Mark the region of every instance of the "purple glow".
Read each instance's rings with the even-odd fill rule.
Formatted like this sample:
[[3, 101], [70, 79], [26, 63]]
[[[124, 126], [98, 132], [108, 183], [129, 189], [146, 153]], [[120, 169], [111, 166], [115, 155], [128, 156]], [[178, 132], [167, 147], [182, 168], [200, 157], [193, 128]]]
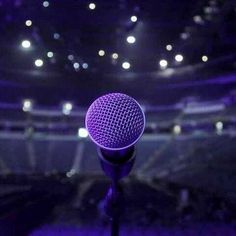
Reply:
[[136, 143], [141, 136], [144, 130], [145, 124], [145, 117], [143, 112], [140, 106], [137, 101], [130, 97], [124, 94], [118, 93], [112, 93], [103, 96], [94, 101], [89, 108], [86, 115], [86, 127], [89, 133], [90, 138], [99, 146], [105, 149], [114, 150], [119, 150], [127, 148], [131, 146]]
[[[193, 236], [204, 235], [211, 236], [222, 235], [235, 236], [235, 229], [232, 225], [214, 224], [193, 224], [187, 226], [170, 228], [159, 226], [151, 226], [147, 227], [137, 226], [130, 227], [124, 226], [121, 227], [121, 235], [144, 236], [142, 235], [155, 236]], [[53, 235], [62, 236], [78, 236], [76, 235], [85, 236], [99, 236], [97, 235], [103, 236], [110, 235], [110, 229], [106, 227], [92, 227], [84, 226], [80, 227], [70, 226], [66, 227], [56, 225], [58, 226], [46, 226], [40, 229], [34, 231], [30, 236], [55, 236]]]

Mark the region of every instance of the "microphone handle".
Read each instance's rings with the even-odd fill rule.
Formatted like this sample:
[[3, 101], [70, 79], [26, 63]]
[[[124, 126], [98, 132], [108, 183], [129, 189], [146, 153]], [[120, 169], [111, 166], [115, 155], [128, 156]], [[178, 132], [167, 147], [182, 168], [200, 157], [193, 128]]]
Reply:
[[134, 146], [130, 148], [121, 152], [118, 151], [114, 152], [109, 151], [99, 148], [97, 150], [100, 160], [101, 166], [105, 174], [114, 182], [118, 181], [129, 174], [134, 164], [136, 153], [135, 148]]

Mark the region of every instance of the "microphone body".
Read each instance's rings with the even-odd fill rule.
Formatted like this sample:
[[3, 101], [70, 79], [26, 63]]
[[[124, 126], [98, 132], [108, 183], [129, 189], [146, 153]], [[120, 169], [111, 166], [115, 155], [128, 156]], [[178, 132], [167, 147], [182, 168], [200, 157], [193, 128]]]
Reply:
[[105, 174], [115, 182], [119, 181], [122, 178], [128, 175], [130, 172], [134, 164], [136, 155], [135, 148], [133, 147], [127, 150], [117, 153], [113, 151], [110, 153], [105, 150], [105, 151], [100, 148], [98, 148], [98, 155], [100, 159], [101, 163], [101, 166]]

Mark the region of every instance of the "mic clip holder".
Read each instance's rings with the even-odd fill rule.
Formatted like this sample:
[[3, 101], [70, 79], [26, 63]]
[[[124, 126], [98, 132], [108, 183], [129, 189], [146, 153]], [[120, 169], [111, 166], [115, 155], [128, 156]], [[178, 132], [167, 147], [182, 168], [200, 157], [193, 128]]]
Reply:
[[100, 158], [101, 164], [101, 166], [104, 172], [113, 182], [117, 182], [122, 178], [127, 176], [130, 172], [134, 164], [136, 154], [134, 146], [124, 150], [114, 151], [106, 150], [99, 148], [98, 149], [98, 154]]

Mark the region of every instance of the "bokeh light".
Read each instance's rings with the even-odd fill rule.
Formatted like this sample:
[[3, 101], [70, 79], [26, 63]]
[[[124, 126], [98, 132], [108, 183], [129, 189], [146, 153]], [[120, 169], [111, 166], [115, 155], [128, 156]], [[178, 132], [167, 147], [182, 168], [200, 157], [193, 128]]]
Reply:
[[28, 40], [23, 40], [21, 44], [22, 47], [26, 49], [31, 47], [31, 42]]
[[175, 57], [175, 60], [178, 62], [182, 62], [183, 60], [183, 56], [181, 54], [177, 54]]
[[44, 63], [42, 59], [36, 59], [35, 62], [35, 66], [38, 67], [42, 67]]
[[127, 62], [123, 62], [122, 65], [123, 69], [127, 70], [130, 69], [131, 66], [129, 62], [125, 61]]
[[127, 38], [127, 42], [130, 44], [132, 44], [136, 42], [136, 38], [135, 37], [131, 35], [132, 36], [128, 36]]

